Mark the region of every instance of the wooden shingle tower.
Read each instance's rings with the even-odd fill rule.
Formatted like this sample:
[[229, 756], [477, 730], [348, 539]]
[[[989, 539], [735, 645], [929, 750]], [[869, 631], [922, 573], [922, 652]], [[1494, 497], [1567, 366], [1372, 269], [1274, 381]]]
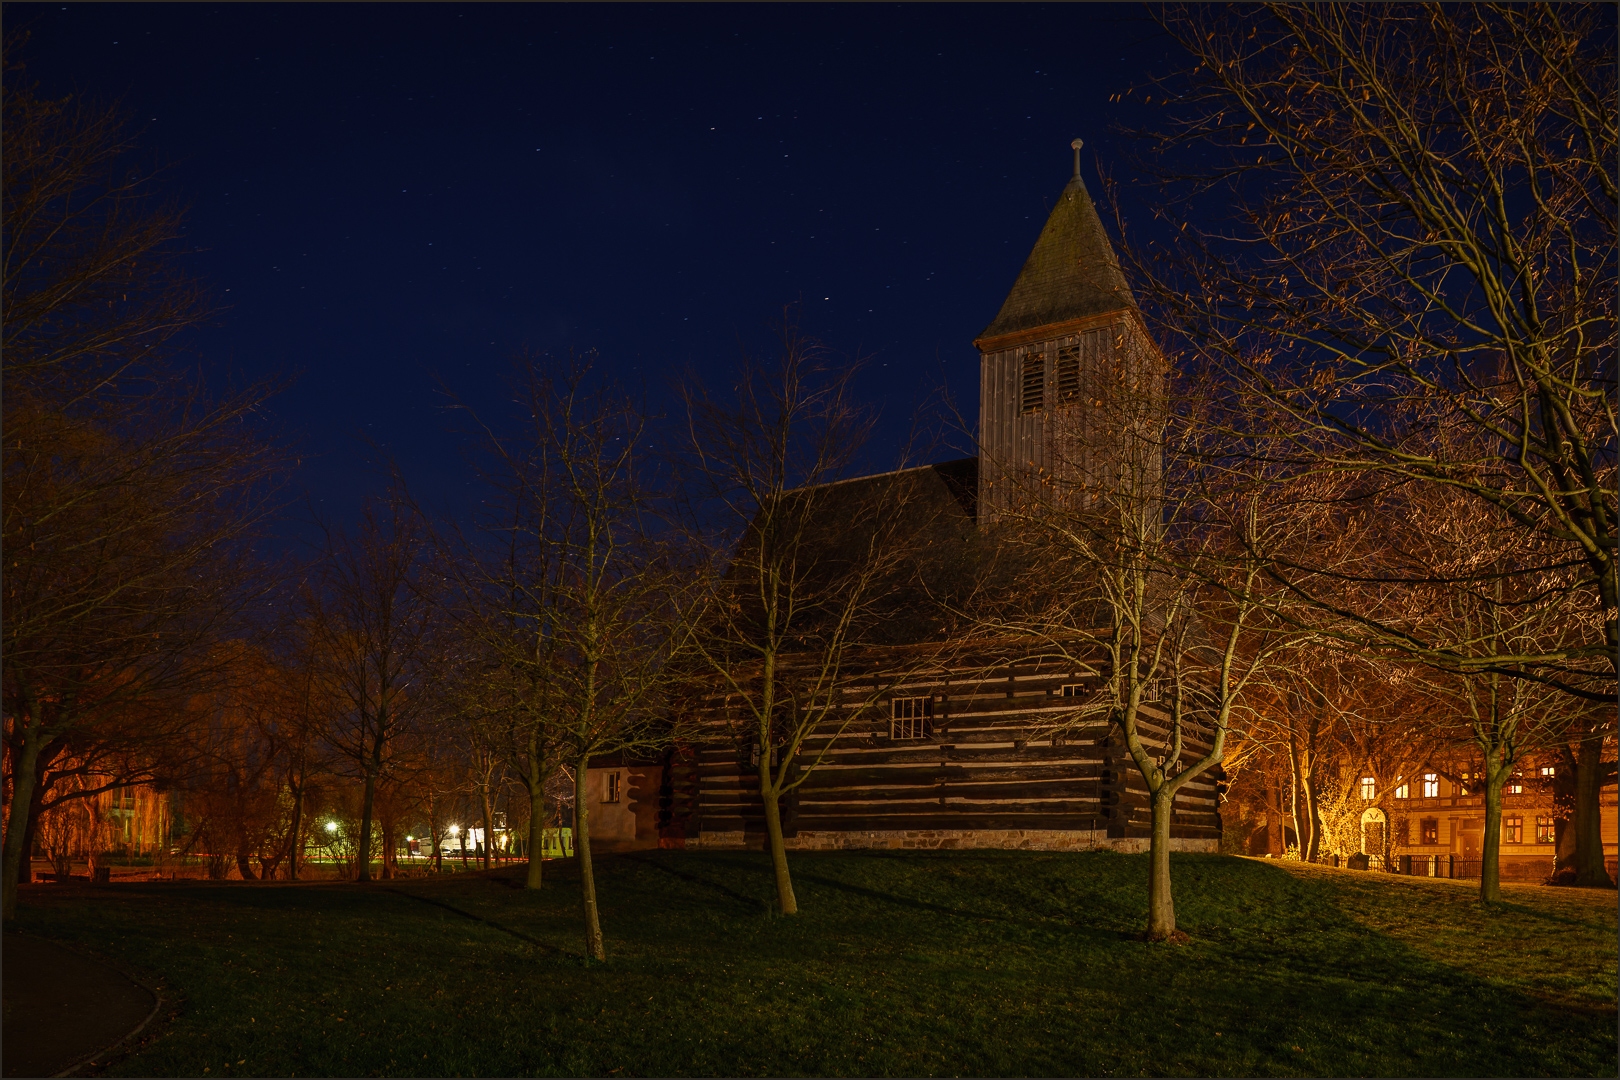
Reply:
[[1109, 405], [1119, 391], [1157, 396], [1155, 388], [1162, 380], [1163, 362], [1149, 335], [1080, 172], [1080, 140], [1074, 140], [1075, 171], [1051, 211], [1043, 229], [997, 316], [973, 342], [981, 355], [978, 492], [978, 521], [985, 525], [1006, 512], [1030, 481], [1048, 476], [1078, 484], [1076, 473], [1105, 469], [1098, 456], [1099, 439], [1074, 436], [1118, 426], [1119, 411]]

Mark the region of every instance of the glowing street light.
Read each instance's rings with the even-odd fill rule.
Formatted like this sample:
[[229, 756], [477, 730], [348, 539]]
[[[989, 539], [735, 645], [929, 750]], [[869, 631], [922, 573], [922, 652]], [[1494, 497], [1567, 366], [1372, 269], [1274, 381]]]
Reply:
[[455, 825], [450, 825], [448, 831], [450, 836], [455, 836], [459, 834], [459, 826]]
[[338, 829], [338, 824], [334, 821], [328, 821], [325, 825], [326, 830], [330, 833], [335, 833]]

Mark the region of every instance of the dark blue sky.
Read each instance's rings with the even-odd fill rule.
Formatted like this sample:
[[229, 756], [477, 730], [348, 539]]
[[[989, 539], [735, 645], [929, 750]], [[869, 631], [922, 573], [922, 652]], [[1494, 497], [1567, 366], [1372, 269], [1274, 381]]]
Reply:
[[970, 341], [993, 317], [1071, 169], [1070, 138], [1084, 137], [1087, 181], [1121, 157], [1109, 125], [1135, 120], [1109, 97], [1175, 64], [1171, 45], [1139, 6], [990, 6], [122, 5], [4, 5], [7, 26], [32, 30], [21, 58], [43, 92], [119, 100], [143, 128], [142, 151], [171, 166], [167, 189], [189, 205], [197, 271], [227, 310], [194, 344], [205, 361], [252, 376], [288, 369], [302, 375], [277, 404], [277, 422], [304, 454], [296, 485], [339, 521], [378, 483], [361, 436], [395, 456], [426, 501], [456, 510], [470, 489], [434, 377], [487, 413], [501, 409], [500, 378], [516, 350], [598, 349], [610, 371], [660, 397], [685, 369], [722, 382], [743, 345], [766, 349], [771, 318], [798, 303], [803, 327], [838, 351], [872, 358], [860, 392], [883, 409], [891, 437], [874, 449], [873, 467], [885, 467], [918, 404], [943, 382], [971, 415], [977, 405], [977, 358]]

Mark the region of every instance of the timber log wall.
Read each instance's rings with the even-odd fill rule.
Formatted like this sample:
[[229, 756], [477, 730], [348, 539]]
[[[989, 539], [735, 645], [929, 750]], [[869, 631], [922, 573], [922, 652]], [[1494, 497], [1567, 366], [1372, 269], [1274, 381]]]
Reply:
[[[782, 801], [784, 832], [793, 848], [904, 847], [994, 847], [1146, 849], [1150, 815], [1145, 785], [1119, 734], [1100, 721], [1053, 732], [1096, 692], [1097, 678], [1032, 663], [903, 680], [887, 685], [874, 703], [872, 682], [845, 692], [855, 716], [835, 738], [831, 722], [806, 743], [800, 762], [819, 760], [801, 786]], [[764, 821], [751, 748], [732, 741], [722, 717], [711, 722], [715, 736], [695, 746], [685, 803], [692, 810], [683, 830], [691, 847], [758, 847], [764, 842]], [[1216, 850], [1220, 834], [1215, 769], [1189, 783], [1177, 796], [1172, 832], [1178, 850]], [[922, 738], [893, 738], [891, 705], [894, 698], [927, 698], [931, 704], [930, 731]], [[1145, 740], [1155, 746], [1169, 721], [1156, 711], [1141, 722]], [[1182, 761], [1195, 760], [1208, 750], [1208, 739], [1188, 734]]]

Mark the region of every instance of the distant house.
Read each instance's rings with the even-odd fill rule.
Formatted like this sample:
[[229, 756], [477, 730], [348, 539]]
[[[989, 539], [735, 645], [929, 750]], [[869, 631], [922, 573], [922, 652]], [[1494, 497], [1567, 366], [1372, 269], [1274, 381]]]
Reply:
[[[1388, 857], [1425, 860], [1454, 857], [1472, 864], [1481, 858], [1484, 841], [1484, 799], [1476, 777], [1437, 765], [1423, 767], [1410, 777], [1394, 778], [1392, 790], [1381, 791], [1376, 777], [1358, 777], [1357, 790], [1365, 806], [1362, 815], [1362, 851], [1370, 855], [1384, 855], [1384, 830], [1388, 829]], [[1559, 809], [1554, 791], [1556, 763], [1528, 763], [1504, 786], [1500, 857], [1502, 875], [1510, 878], [1541, 879], [1552, 873], [1566, 810]], [[1618, 851], [1616, 790], [1612, 785], [1601, 791], [1603, 846], [1613, 876]]]

